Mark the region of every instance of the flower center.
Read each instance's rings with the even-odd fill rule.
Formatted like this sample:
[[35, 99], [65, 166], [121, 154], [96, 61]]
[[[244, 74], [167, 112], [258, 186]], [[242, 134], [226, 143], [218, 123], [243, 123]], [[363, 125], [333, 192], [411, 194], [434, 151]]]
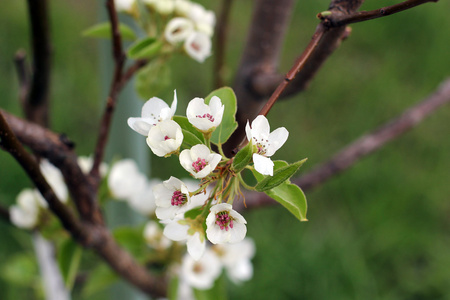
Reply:
[[227, 232], [229, 229], [229, 228], [233, 228], [233, 220], [229, 215], [227, 211], [223, 211], [216, 214], [216, 220], [215, 224], [216, 224], [221, 228], [219, 229], [224, 230], [224, 228]]
[[207, 113], [208, 114], [200, 115], [196, 115], [197, 118], [205, 118], [212, 122], [214, 122], [214, 118], [211, 114]]
[[192, 163], [192, 166], [196, 172], [200, 172], [207, 164], [205, 160], [205, 159], [198, 158], [195, 162]]
[[257, 149], [257, 154], [264, 155], [265, 155], [267, 151], [266, 147], [267, 147], [269, 141], [267, 140], [261, 139], [261, 141], [257, 141], [259, 140], [253, 137], [253, 139], [255, 142]]
[[173, 193], [171, 200], [171, 205], [174, 206], [180, 206], [185, 204], [187, 200], [186, 194], [185, 196], [181, 191], [177, 190]]

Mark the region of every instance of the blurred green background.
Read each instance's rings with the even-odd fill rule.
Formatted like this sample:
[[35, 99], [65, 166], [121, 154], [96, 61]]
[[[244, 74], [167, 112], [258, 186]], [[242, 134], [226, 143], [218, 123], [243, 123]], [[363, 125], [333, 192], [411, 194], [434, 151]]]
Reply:
[[[308, 223], [300, 223], [279, 206], [243, 212], [248, 224], [248, 235], [256, 241], [257, 253], [254, 261], [254, 279], [239, 286], [228, 284], [230, 299], [450, 299], [450, 108], [448, 104], [417, 127], [348, 170], [307, 194], [309, 204]], [[406, 108], [425, 98], [450, 74], [450, 4], [447, 0], [415, 8], [389, 17], [352, 25], [352, 34], [326, 63], [307, 91], [277, 104], [268, 116], [273, 128], [285, 126], [291, 134], [285, 146], [277, 152], [276, 158], [293, 162], [308, 156], [308, 161], [300, 172], [306, 172], [361, 135], [397, 116]], [[52, 80], [52, 128], [69, 136], [77, 145], [77, 152], [85, 156], [92, 152], [101, 104], [103, 100], [100, 60], [110, 58], [110, 51], [100, 47], [96, 40], [81, 37], [81, 31], [99, 21], [100, 1], [50, 1], [54, 53]], [[24, 1], [5, 1], [0, 12], [0, 107], [19, 115], [17, 80], [13, 62], [14, 53], [21, 48], [29, 52], [28, 20]], [[30, 235], [0, 220], [0, 299], [38, 299], [34, 294], [38, 269], [33, 269], [34, 261], [22, 260], [23, 267], [32, 271], [27, 279], [14, 280], [14, 271], [7, 268], [7, 263], [32, 251]], [[176, 113], [183, 114], [188, 101], [196, 96], [205, 97], [211, 90], [212, 59], [201, 65], [185, 57], [178, 57], [170, 61], [173, 81], [167, 89], [156, 95], [170, 102], [176, 87], [180, 103]], [[285, 73], [309, 40], [318, 21], [314, 16], [327, 8], [329, 1], [297, 1], [285, 45], [280, 69]], [[230, 84], [240, 59], [253, 1], [241, 0], [234, 3], [230, 25], [227, 79]], [[0, 152], [0, 203], [4, 206], [11, 205], [20, 190], [31, 183], [8, 153]], [[177, 166], [174, 159], [163, 160], [150, 156], [152, 175], [165, 180]], [[367, 10], [396, 3], [392, 1], [370, 1], [362, 7]], [[203, 1], [204, 6], [217, 10], [220, 3]], [[109, 299], [106, 292], [92, 299]], [[168, 162], [174, 167], [160, 169]], [[75, 292], [74, 299], [84, 299]]]

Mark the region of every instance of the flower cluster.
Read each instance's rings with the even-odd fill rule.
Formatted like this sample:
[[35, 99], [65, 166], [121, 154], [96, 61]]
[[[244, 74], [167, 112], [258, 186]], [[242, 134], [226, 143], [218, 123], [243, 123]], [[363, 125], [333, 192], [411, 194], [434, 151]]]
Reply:
[[[48, 204], [37, 189], [26, 188], [19, 193], [16, 199], [16, 204], [11, 206], [9, 209], [11, 222], [17, 227], [27, 229], [32, 229], [40, 225], [48, 207]], [[61, 172], [47, 160], [41, 160], [40, 165], [40, 170], [46, 180], [60, 201], [67, 204], [69, 200], [68, 190]], [[86, 173], [89, 171], [92, 164], [92, 159], [85, 157], [79, 157], [78, 162], [81, 169]], [[104, 164], [102, 165], [101, 172], [105, 173], [106, 172]]]
[[[166, 53], [182, 49], [189, 56], [198, 62], [202, 62], [211, 55], [212, 37], [216, 20], [214, 12], [207, 10], [200, 4], [187, 0], [142, 0], [145, 11], [140, 10], [136, 0], [116, 0], [116, 9], [133, 17], [138, 21], [144, 13], [148, 15], [149, 22], [142, 26], [149, 36], [155, 36], [160, 37], [153, 43], [153, 49], [162, 50]], [[164, 30], [159, 32], [162, 21]]]
[[[186, 117], [174, 116], [178, 99], [174, 91], [174, 99], [170, 107], [161, 99], [154, 97], [149, 99], [143, 106], [140, 118], [128, 118], [128, 125], [135, 131], [147, 137], [147, 144], [155, 155], [162, 157], [178, 155], [180, 164], [194, 179], [199, 180], [197, 184], [188, 186], [186, 182], [172, 176], [153, 188], [156, 210], [156, 216], [164, 226], [163, 235], [173, 241], [186, 242], [188, 254], [197, 262], [207, 253], [206, 240], [215, 245], [234, 244], [243, 241], [247, 231], [245, 218], [232, 207], [233, 201], [241, 196], [240, 185], [241, 180], [240, 171], [233, 164], [233, 159], [226, 158], [221, 149], [221, 144], [214, 141], [214, 145], [219, 149], [218, 153], [212, 150], [211, 140], [215, 132], [221, 125], [225, 111], [225, 107], [218, 95], [213, 94], [205, 99], [196, 97], [189, 102], [186, 111]], [[286, 141], [289, 132], [284, 128], [280, 128], [271, 133], [265, 116], [258, 116], [246, 129], [253, 155], [246, 164], [254, 162], [254, 169], [264, 175], [272, 175], [274, 166], [270, 158]], [[183, 139], [186, 134], [190, 137], [188, 143]]]

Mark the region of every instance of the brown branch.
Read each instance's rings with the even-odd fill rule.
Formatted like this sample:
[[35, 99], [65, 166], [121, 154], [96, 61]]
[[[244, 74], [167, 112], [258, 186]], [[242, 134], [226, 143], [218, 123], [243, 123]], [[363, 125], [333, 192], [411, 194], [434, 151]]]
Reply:
[[112, 46], [115, 68], [108, 96], [100, 125], [97, 141], [94, 153], [94, 162], [90, 174], [97, 188], [100, 181], [100, 175], [99, 170], [101, 162], [102, 163], [110, 129], [113, 115], [116, 106], [118, 94], [122, 85], [122, 75], [125, 59], [125, 55], [122, 48], [121, 36], [119, 29], [119, 23], [117, 13], [115, 7], [114, 0], [107, 0], [106, 4], [108, 15], [112, 30]]
[[253, 88], [253, 79], [264, 74], [275, 74], [278, 65], [285, 34], [287, 29], [294, 3], [294, 0], [283, 0], [277, 1], [265, 0], [256, 1], [249, 32], [244, 50], [234, 82], [233, 87], [237, 97], [238, 103], [237, 121], [239, 126], [233, 135], [224, 146], [224, 151], [227, 156], [233, 156], [232, 151], [242, 140], [244, 136], [244, 128], [247, 120], [253, 120], [264, 104], [264, 100], [267, 95], [261, 94]]
[[[434, 93], [421, 102], [406, 110], [403, 114], [368, 134], [364, 135], [337, 153], [328, 161], [316, 167], [311, 171], [292, 181], [305, 191], [313, 188], [348, 169], [360, 160], [384, 146], [388, 142], [393, 140], [413, 128], [438, 109], [445, 104], [450, 103], [450, 78], [444, 81]], [[277, 203], [263, 193], [250, 192], [246, 194], [246, 201], [247, 207], [258, 207]]]
[[13, 156], [22, 167], [29, 177], [46, 200], [50, 208], [58, 217], [65, 228], [78, 240], [84, 235], [83, 230], [81, 225], [69, 209], [58, 198], [40, 171], [39, 164], [31, 154], [26, 151], [13, 132], [4, 116], [4, 112], [0, 110], [0, 132], [1, 146]]
[[24, 50], [18, 50], [15, 55], [14, 59], [14, 63], [16, 68], [17, 76], [18, 74], [19, 92], [19, 100], [23, 108], [24, 107], [25, 107], [26, 100], [28, 92], [30, 81], [30, 72], [27, 67], [26, 62], [26, 54]]
[[130, 66], [128, 68], [124, 73], [122, 77], [121, 81], [118, 86], [118, 89], [121, 90], [126, 84], [134, 75], [135, 73], [148, 64], [149, 61], [146, 59], [139, 59], [141, 60], [137, 60]]
[[31, 148], [36, 155], [46, 158], [62, 172], [71, 195], [76, 205], [78, 212], [83, 220], [95, 223], [103, 223], [103, 218], [97, 205], [95, 200], [95, 193], [93, 187], [81, 170], [77, 162], [77, 156], [73, 151], [73, 144], [63, 135], [59, 135], [34, 123], [28, 122], [5, 112], [0, 110], [10, 127], [21, 143], [25, 144]]
[[51, 58], [51, 46], [49, 28], [49, 19], [47, 5], [47, 0], [28, 0], [28, 10], [30, 18], [30, 24], [33, 54], [33, 64], [32, 77], [27, 94], [26, 100], [24, 104], [24, 111], [27, 119], [36, 123], [47, 127], [49, 119], [48, 114], [48, 108], [50, 84]]
[[430, 2], [437, 2], [440, 0], [408, 0], [403, 2], [393, 5], [370, 11], [362, 11], [351, 14], [345, 14], [333, 12], [329, 15], [328, 12], [323, 12], [318, 14], [318, 18], [322, 19], [325, 26], [332, 27], [337, 27], [353, 23], [361, 22], [386, 16], [410, 9], [416, 6], [424, 4]]
[[221, 6], [220, 13], [216, 27], [215, 38], [214, 72], [214, 87], [217, 88], [224, 86], [225, 59], [226, 51], [226, 44], [228, 32], [228, 24], [230, 16], [231, 7], [234, 0], [222, 0], [222, 4]]
[[[153, 296], [164, 296], [166, 292], [166, 280], [155, 277], [148, 273], [146, 269], [135, 261], [131, 255], [119, 246], [103, 223], [101, 214], [93, 198], [95, 194], [91, 186], [81, 171], [76, 163], [76, 159], [69, 146], [62, 142], [60, 136], [34, 123], [27, 122], [0, 110], [0, 130], [1, 146], [15, 157], [47, 201], [51, 210], [60, 220], [63, 225], [71, 234], [76, 241], [85, 247], [92, 249], [108, 263], [118, 274], [143, 291]], [[67, 184], [81, 216], [87, 215], [90, 217], [81, 221], [77, 220], [68, 207], [60, 202], [42, 175], [37, 161], [25, 150], [20, 142], [30, 146], [39, 155], [47, 158], [62, 171]], [[86, 204], [90, 205], [91, 212], [85, 211], [86, 207], [79, 204]], [[79, 197], [88, 197], [81, 202]]]

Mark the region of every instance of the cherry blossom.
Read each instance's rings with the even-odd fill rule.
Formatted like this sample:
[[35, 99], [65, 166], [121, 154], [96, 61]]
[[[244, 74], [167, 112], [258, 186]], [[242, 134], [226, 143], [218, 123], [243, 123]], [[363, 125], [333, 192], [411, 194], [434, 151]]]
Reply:
[[186, 113], [188, 119], [191, 124], [202, 132], [206, 132], [214, 130], [221, 123], [224, 111], [224, 104], [223, 106], [221, 100], [218, 96], [213, 96], [210, 101], [209, 104], [205, 104], [205, 100], [201, 98], [195, 98], [190, 101], [187, 108]]
[[213, 286], [214, 282], [219, 276], [221, 272], [222, 268], [220, 261], [216, 255], [208, 248], [200, 259], [196, 260], [189, 255], [185, 255], [182, 260], [181, 271], [180, 277], [190, 286], [195, 288], [204, 290], [209, 289]]
[[165, 38], [169, 43], [174, 44], [185, 41], [188, 36], [192, 33], [194, 29], [194, 25], [192, 21], [186, 18], [178, 17], [170, 20], [165, 29], [164, 34]]
[[266, 117], [262, 115], [258, 115], [253, 121], [250, 127], [248, 121], [245, 129], [246, 131], [247, 139], [252, 142], [255, 148], [253, 156], [254, 167], [260, 174], [272, 176], [274, 164], [270, 158], [287, 140], [289, 133], [283, 126], [270, 133], [270, 128], [269, 123]]
[[168, 104], [161, 99], [157, 97], [153, 97], [148, 100], [143, 106], [141, 112], [141, 117], [132, 117], [128, 118], [127, 123], [132, 129], [142, 135], [147, 136], [151, 128], [158, 123], [162, 121], [171, 119], [175, 113], [177, 105], [177, 100], [176, 89], [174, 92], [174, 100], [169, 108]]
[[248, 222], [239, 213], [232, 209], [232, 205], [225, 203], [221, 203], [215, 205], [210, 208], [210, 212], [206, 220], [207, 229], [206, 232], [208, 240], [213, 244], [236, 243], [243, 240], [247, 231], [245, 224]]
[[181, 152], [179, 157], [180, 163], [190, 174], [196, 178], [203, 178], [207, 176], [216, 168], [217, 164], [221, 161], [222, 157], [221, 155], [210, 151], [208, 147], [202, 144], [193, 146], [191, 149], [186, 149]]
[[[163, 233], [168, 239], [175, 241], [186, 241], [187, 250], [194, 260], [198, 260], [203, 254], [205, 250], [206, 245], [204, 233], [201, 224], [196, 224], [192, 226], [186, 220], [182, 219], [174, 219], [165, 226]], [[195, 221], [190, 222], [195, 224]]]

